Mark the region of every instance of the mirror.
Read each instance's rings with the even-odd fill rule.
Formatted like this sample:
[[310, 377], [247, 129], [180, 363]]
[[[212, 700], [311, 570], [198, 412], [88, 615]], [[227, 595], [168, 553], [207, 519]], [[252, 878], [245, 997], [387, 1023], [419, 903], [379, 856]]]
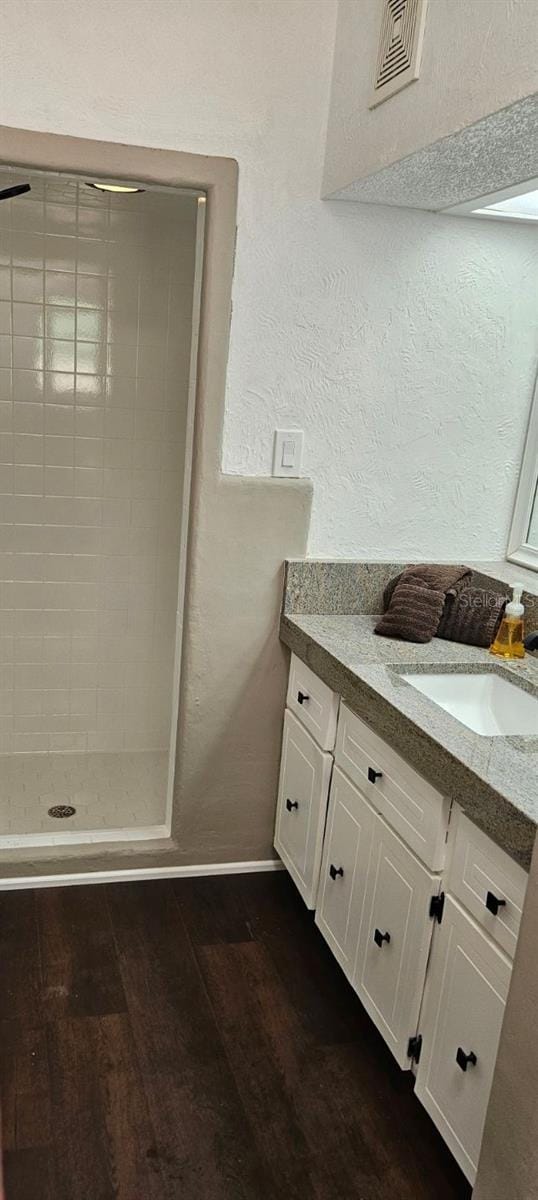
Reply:
[[523, 457], [507, 551], [507, 558], [511, 561], [538, 571], [538, 377], [533, 396], [529, 423]]

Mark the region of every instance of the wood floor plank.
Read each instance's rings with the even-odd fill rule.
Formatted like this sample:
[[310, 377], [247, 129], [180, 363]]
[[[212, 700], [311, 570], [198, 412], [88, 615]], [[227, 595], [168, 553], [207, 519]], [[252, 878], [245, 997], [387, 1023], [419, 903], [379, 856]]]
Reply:
[[42, 1019], [42, 1004], [41, 971], [36, 912], [36, 891], [7, 891], [0, 893], [0, 1020], [17, 1018], [31, 1027]]
[[4, 1155], [4, 1183], [6, 1200], [57, 1200], [54, 1188], [54, 1167], [52, 1151], [43, 1148], [35, 1149], [29, 1149], [11, 1150]]
[[[275, 1182], [274, 1196], [299, 1200], [341, 1200], [342, 1195], [354, 1195], [355, 1182], [367, 1183], [372, 1163], [363, 1161], [358, 1180], [349, 1171], [349, 1157], [336, 1120], [332, 1094], [325, 1089], [323, 1079], [317, 1079], [312, 1091], [303, 1085], [313, 1046], [304, 1035], [293, 1008], [289, 1005], [265, 947], [253, 942], [240, 945], [202, 947], [198, 953], [227, 1053], [252, 1129], [255, 1142], [268, 1170], [272, 1171]], [[364, 1192], [365, 1200], [378, 1193]]]
[[362, 1035], [357, 1022], [364, 1010], [358, 1007], [358, 1001], [314, 922], [314, 914], [307, 910], [287, 872], [238, 876], [238, 890], [249, 913], [253, 937], [265, 945], [284, 984], [290, 1001], [309, 1035], [320, 1044], [348, 1043]]
[[5, 1150], [47, 1147], [50, 1139], [50, 1111], [48, 1058], [45, 1031], [43, 1027], [35, 1029], [18, 1021], [0, 1022], [0, 1092], [2, 1116], [2, 1144]]
[[56, 1195], [59, 1200], [158, 1200], [163, 1196], [159, 1165], [156, 1159], [154, 1133], [146, 1103], [128, 1017], [124, 1014], [112, 1014], [101, 1017], [67, 1019], [47, 1026], [51, 1079], [52, 1108], [56, 1171]]
[[260, 1200], [270, 1200], [272, 1191], [252, 1142], [250, 1130], [222, 1045], [203, 983], [170, 885], [160, 883], [109, 888], [109, 902], [131, 1022], [149, 1108], [156, 1134], [157, 1155], [165, 1184], [164, 1196], [173, 1200]]
[[216, 876], [212, 877], [175, 880], [172, 886], [189, 936], [194, 945], [206, 945], [247, 941], [252, 939], [252, 923], [248, 905], [244, 901], [236, 882], [236, 876]]
[[362, 1044], [336, 1045], [319, 1048], [319, 1067], [337, 1097], [338, 1123], [345, 1130], [355, 1159], [362, 1157], [365, 1142], [373, 1151], [384, 1186], [378, 1195], [384, 1200], [396, 1197], [400, 1200], [471, 1200], [472, 1190], [425, 1111], [414, 1096], [412, 1074], [400, 1072], [386, 1046], [378, 1046], [378, 1036], [375, 1030], [375, 1037]]
[[36, 893], [37, 913], [43, 984], [43, 1003], [46, 1020], [54, 1021], [66, 1016], [96, 1016], [126, 1011], [126, 1003], [103, 886], [42, 889]]

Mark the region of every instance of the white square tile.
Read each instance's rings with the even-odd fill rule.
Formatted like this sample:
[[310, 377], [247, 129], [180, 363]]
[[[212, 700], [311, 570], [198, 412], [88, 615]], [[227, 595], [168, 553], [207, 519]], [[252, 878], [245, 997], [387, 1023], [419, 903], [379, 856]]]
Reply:
[[0, 334], [11, 334], [11, 305], [9, 300], [0, 300]]
[[44, 310], [42, 304], [22, 303], [13, 303], [13, 334], [18, 336], [29, 337], [42, 337], [44, 333]]
[[[45, 299], [47, 304], [63, 306], [74, 306], [76, 301], [76, 278], [74, 274], [53, 270], [47, 270], [45, 274]], [[25, 296], [20, 299], [34, 298]]]
[[47, 496], [72, 496], [75, 494], [74, 483], [74, 470], [72, 467], [52, 466], [46, 466], [44, 470], [44, 491]]
[[43, 304], [43, 274], [42, 270], [27, 269], [20, 267], [14, 267], [12, 275], [13, 301]]
[[44, 375], [44, 391], [46, 403], [73, 405], [75, 401], [74, 382], [74, 375], [70, 373], [54, 372], [47, 370]]
[[36, 435], [42, 435], [44, 427], [44, 407], [42, 403], [28, 403], [16, 402], [13, 406], [13, 431], [17, 433], [24, 433]]
[[105, 310], [107, 301], [107, 284], [106, 279], [96, 276], [81, 274], [79, 266], [79, 272], [77, 276], [77, 304], [86, 307], [90, 307]]
[[12, 263], [15, 268], [35, 269], [42, 272], [44, 255], [44, 242], [43, 235], [13, 230], [11, 237], [11, 247]]
[[75, 407], [65, 404], [59, 404], [47, 403], [44, 408], [44, 426], [46, 434], [61, 436], [72, 436], [75, 430]]
[[44, 358], [46, 370], [52, 372], [63, 372], [70, 373], [74, 372], [75, 362], [75, 345], [74, 341], [55, 339], [45, 339], [45, 358]]
[[76, 273], [76, 239], [68, 236], [59, 236], [46, 234], [44, 240], [44, 250], [45, 264], [47, 271], [55, 271], [63, 273]]
[[76, 379], [76, 399], [77, 403], [85, 406], [90, 406], [103, 405], [105, 401], [105, 377], [96, 375], [86, 374], [77, 374]]
[[102, 310], [95, 308], [85, 308], [77, 307], [77, 341], [102, 342], [106, 341], [106, 329], [104, 313]]
[[12, 293], [11, 283], [12, 281], [10, 266], [0, 265], [0, 299], [10, 301]]
[[16, 464], [25, 465], [42, 465], [43, 461], [43, 437], [38, 435], [22, 434], [13, 434], [13, 459]]
[[44, 440], [45, 446], [45, 461], [46, 465], [63, 466], [72, 466], [74, 462], [74, 449], [75, 439], [71, 437], [67, 437], [50, 435], [46, 435]]
[[81, 404], [77, 404], [75, 423], [75, 429], [78, 437], [102, 438], [106, 420], [106, 410], [101, 406], [86, 406]]
[[43, 471], [42, 465], [21, 465], [14, 467], [14, 490], [16, 494], [42, 496], [44, 484]]
[[12, 363], [13, 340], [11, 335], [0, 335], [0, 369], [11, 369]]
[[47, 303], [45, 310], [45, 330], [47, 338], [68, 341], [73, 341], [75, 338], [75, 308], [50, 304]]
[[103, 472], [102, 468], [98, 468], [76, 467], [74, 474], [74, 495], [78, 497], [99, 498], [103, 496]]

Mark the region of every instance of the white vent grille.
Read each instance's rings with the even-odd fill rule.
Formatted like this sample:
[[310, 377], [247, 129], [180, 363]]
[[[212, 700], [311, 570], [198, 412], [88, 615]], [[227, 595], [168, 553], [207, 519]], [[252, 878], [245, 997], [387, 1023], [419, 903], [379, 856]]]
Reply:
[[382, 0], [382, 14], [380, 40], [373, 93], [369, 107], [373, 108], [418, 78], [422, 48], [427, 0]]

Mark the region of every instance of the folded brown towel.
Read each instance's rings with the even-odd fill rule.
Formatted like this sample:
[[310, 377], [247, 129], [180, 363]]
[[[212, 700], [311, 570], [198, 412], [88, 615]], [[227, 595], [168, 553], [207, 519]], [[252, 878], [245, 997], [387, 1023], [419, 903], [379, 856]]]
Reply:
[[410, 575], [422, 581], [424, 585], [446, 593], [452, 588], [464, 586], [470, 581], [472, 574], [471, 570], [463, 565], [451, 564], [418, 564], [408, 566], [398, 575], [393, 578], [386, 587], [383, 594], [384, 612], [388, 609], [392, 595], [396, 586]]
[[451, 589], [447, 594], [445, 604], [437, 632], [438, 637], [463, 643], [487, 648], [491, 645], [501, 620], [507, 600], [507, 596], [502, 596], [481, 587], [467, 587], [457, 592]]
[[375, 633], [421, 643], [429, 642], [436, 634], [442, 614], [446, 593], [450, 588], [458, 590], [471, 578], [471, 570], [463, 565], [418, 564], [407, 567], [387, 585], [383, 597], [386, 611], [375, 627]]
[[443, 610], [445, 595], [443, 591], [425, 585], [422, 579], [406, 571], [405, 576], [394, 588], [388, 610], [380, 619], [375, 627], [375, 632], [383, 636], [399, 638], [413, 642], [422, 643], [429, 642], [436, 633]]

